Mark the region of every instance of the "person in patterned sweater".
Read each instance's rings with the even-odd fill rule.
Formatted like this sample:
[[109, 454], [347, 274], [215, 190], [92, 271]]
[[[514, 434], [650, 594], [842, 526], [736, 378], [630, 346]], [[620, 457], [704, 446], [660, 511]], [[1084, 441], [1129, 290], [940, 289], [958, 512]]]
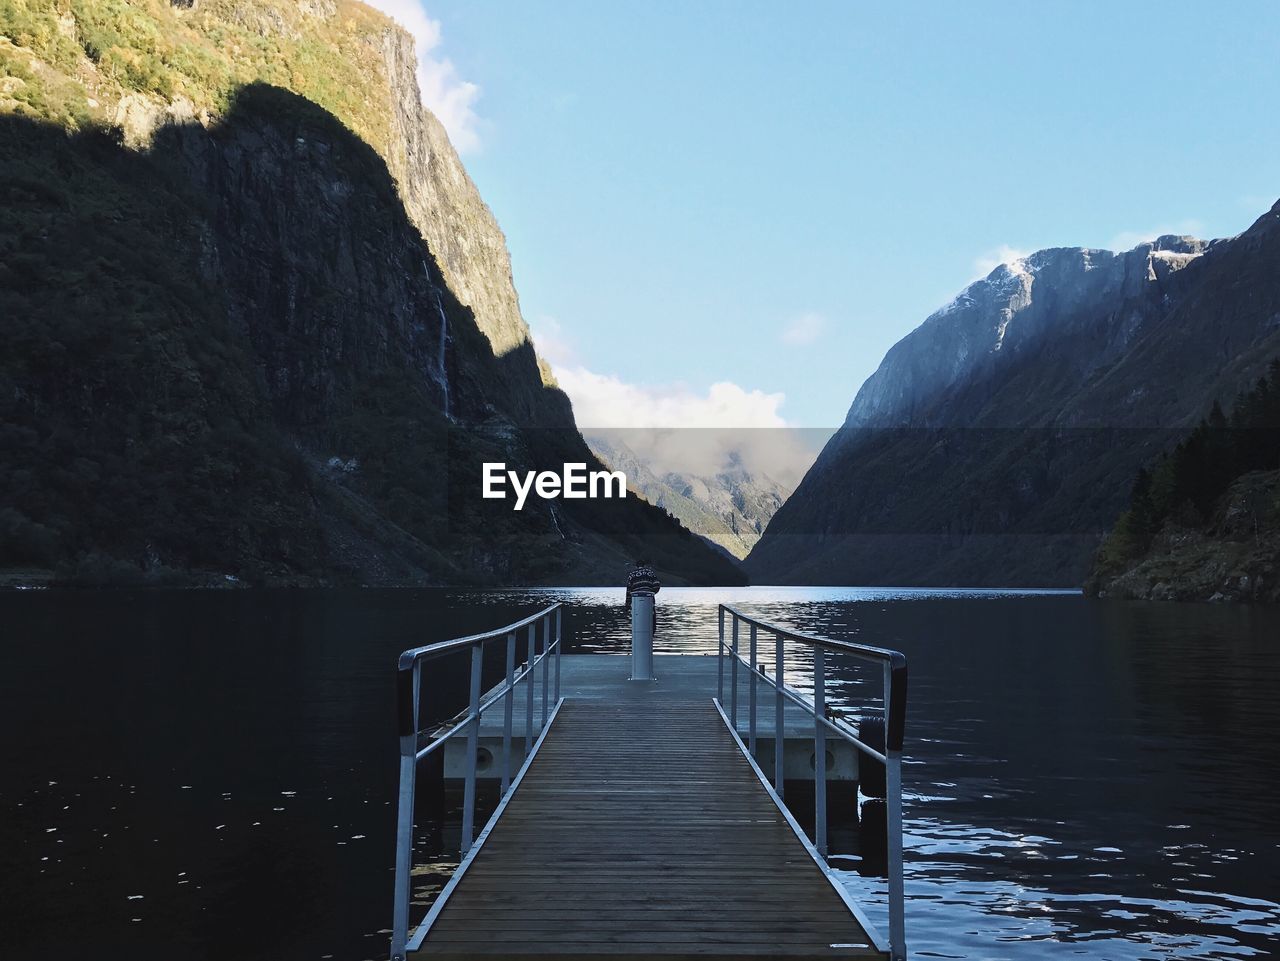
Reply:
[[[636, 560], [634, 565], [627, 577], [625, 605], [630, 613], [632, 597], [636, 595], [656, 596], [661, 588], [661, 584], [654, 570], [644, 558]], [[653, 631], [656, 635], [656, 600], [653, 615]]]

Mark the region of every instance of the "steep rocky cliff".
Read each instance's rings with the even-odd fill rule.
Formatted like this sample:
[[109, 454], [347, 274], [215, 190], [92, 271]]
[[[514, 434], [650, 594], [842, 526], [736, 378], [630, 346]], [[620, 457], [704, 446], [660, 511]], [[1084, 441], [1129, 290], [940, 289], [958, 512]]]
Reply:
[[59, 11], [33, 0], [11, 0], [0, 8], [0, 305], [9, 340], [0, 370], [0, 564], [84, 580], [412, 583], [616, 581], [631, 554], [646, 552], [675, 579], [736, 582], [736, 570], [663, 513], [639, 501], [538, 503], [520, 513], [479, 499], [480, 461], [495, 460], [530, 469], [594, 459], [574, 427], [568, 398], [545, 381], [520, 316], [503, 238], [436, 120], [418, 102], [409, 37], [360, 3], [209, 0], [193, 5], [77, 0]]
[[[938, 401], [944, 393], [962, 392], [978, 384], [1012, 376], [1032, 354], [1053, 349], [1054, 344], [1078, 337], [1089, 339], [1087, 352], [1062, 353], [1072, 379], [1061, 384], [1064, 403], [1079, 381], [1124, 353], [1141, 326], [1162, 310], [1165, 296], [1176, 296], [1175, 274], [1212, 246], [1193, 238], [1165, 236], [1124, 253], [1078, 248], [1047, 249], [996, 267], [988, 276], [973, 283], [889, 351], [879, 367], [858, 390], [844, 424], [850, 428], [916, 427], [955, 423], [951, 409]], [[1027, 422], [1027, 410], [981, 412], [989, 426], [1016, 426]]]
[[879, 368], [859, 390], [844, 424], [770, 525], [745, 564], [753, 579], [805, 582], [999, 585], [1018, 584], [1079, 585], [1099, 542], [1126, 504], [1135, 469], [1182, 435], [1215, 398], [1229, 398], [1260, 374], [1280, 340], [1280, 205], [1236, 239], [1210, 242], [1167, 236], [1124, 253], [1074, 248], [1050, 249], [1002, 266], [969, 287], [890, 350]]
[[530, 335], [519, 308], [505, 237], [462, 164], [439, 120], [420, 104], [414, 74], [416, 63], [412, 38], [401, 30], [387, 30], [384, 35], [386, 68], [392, 91], [391, 136], [387, 150], [388, 166], [400, 186], [407, 211], [432, 250], [451, 290], [464, 305], [470, 307], [494, 354], [503, 359], [513, 354], [505, 387], [528, 404], [542, 403], [544, 410], [527, 409], [527, 416], [546, 419], [547, 425], [572, 426], [572, 417], [562, 403], [546, 409], [552, 394], [531, 390], [526, 361], [533, 359], [545, 384], [555, 385], [547, 367], [536, 360]]

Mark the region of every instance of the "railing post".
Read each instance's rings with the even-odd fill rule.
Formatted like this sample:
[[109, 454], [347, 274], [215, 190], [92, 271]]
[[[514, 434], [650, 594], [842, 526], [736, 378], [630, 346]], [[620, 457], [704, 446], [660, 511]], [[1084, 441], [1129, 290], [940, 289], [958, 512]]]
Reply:
[[892, 697], [892, 665], [887, 661], [883, 667], [886, 737], [885, 743], [886, 811], [890, 953], [893, 961], [906, 961], [905, 935], [902, 825], [901, 750], [891, 743], [889, 720], [895, 707], [900, 710], [902, 705], [894, 705]]
[[527, 662], [525, 674], [525, 679], [527, 686], [526, 713], [526, 724], [524, 748], [524, 754], [527, 758], [532, 749], [533, 739], [534, 699], [535, 695], [532, 671], [533, 673], [536, 648], [536, 624], [530, 624], [528, 629], [527, 648]]
[[785, 730], [784, 663], [784, 644], [783, 635], [779, 632], [775, 632], [775, 683], [776, 687], [775, 710], [775, 791], [781, 799], [784, 795]]
[[516, 634], [513, 632], [507, 635], [506, 656], [506, 669], [505, 673], [507, 689], [504, 698], [503, 755], [503, 763], [501, 783], [501, 795], [505, 795], [511, 781], [511, 753], [513, 726], [515, 656], [516, 646]]
[[419, 705], [420, 662], [416, 661], [409, 673], [409, 690], [400, 689], [401, 709], [408, 717], [402, 717], [399, 741], [400, 751], [400, 779], [397, 818], [397, 834], [395, 864], [392, 952], [392, 961], [405, 961], [408, 933], [412, 872], [412, 856]]
[[732, 688], [730, 700], [731, 707], [730, 714], [731, 725], [737, 733], [737, 699], [738, 687], [737, 683], [738, 667], [738, 647], [739, 624], [737, 614], [732, 614], [732, 637], [730, 682]]
[[749, 673], [750, 677], [749, 698], [749, 751], [753, 758], [757, 756], [756, 744], [757, 736], [757, 683], [758, 679], [757, 658], [757, 627], [753, 622], [749, 628], [749, 661], [751, 665]]
[[826, 791], [826, 767], [825, 728], [823, 722], [825, 715], [825, 650], [818, 644], [814, 649], [814, 684], [815, 733], [814, 774], [815, 802], [815, 846], [819, 853], [825, 860], [827, 856]]
[[550, 666], [551, 657], [550, 652], [551, 622], [549, 617], [543, 619], [543, 652], [541, 696], [542, 701], [540, 730], [546, 726], [548, 715], [548, 705]]
[[557, 607], [555, 611], [555, 645], [556, 649], [554, 699], [558, 703], [561, 696], [561, 658], [563, 649], [561, 623], [562, 607]]
[[472, 647], [470, 690], [470, 712], [472, 716], [467, 733], [467, 755], [462, 818], [462, 836], [461, 853], [465, 856], [474, 841], [474, 819], [476, 787], [478, 742], [480, 723], [481, 682], [483, 659], [483, 642], [476, 642]]
[[725, 641], [724, 622], [724, 608], [722, 604], [718, 609], [718, 637], [717, 660], [718, 679], [717, 686], [717, 700], [722, 706], [724, 701], [724, 645]]

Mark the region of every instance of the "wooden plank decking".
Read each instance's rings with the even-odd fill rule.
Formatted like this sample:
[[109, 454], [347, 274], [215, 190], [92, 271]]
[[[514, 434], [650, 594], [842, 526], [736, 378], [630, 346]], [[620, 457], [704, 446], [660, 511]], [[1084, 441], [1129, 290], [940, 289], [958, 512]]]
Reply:
[[813, 958], [884, 957], [800, 841], [746, 760], [705, 691], [696, 696], [677, 686], [656, 685], [625, 682], [625, 658], [609, 658], [621, 674], [611, 698], [568, 696], [524, 778], [413, 957], [448, 959], [506, 956], [572, 956], [577, 960], [612, 957], [704, 958], [708, 956]]

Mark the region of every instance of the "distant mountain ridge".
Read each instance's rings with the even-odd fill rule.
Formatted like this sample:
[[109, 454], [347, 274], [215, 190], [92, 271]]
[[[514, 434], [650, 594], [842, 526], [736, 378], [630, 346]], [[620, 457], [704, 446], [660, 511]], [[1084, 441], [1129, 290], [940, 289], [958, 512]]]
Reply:
[[607, 432], [585, 428], [584, 438], [593, 451], [605, 464], [626, 473], [629, 485], [648, 502], [667, 511], [692, 532], [714, 543], [739, 560], [746, 557], [773, 516], [791, 493], [791, 489], [760, 471], [748, 469], [740, 454], [730, 451], [724, 464], [715, 472], [662, 471], [638, 455], [625, 443], [625, 431]]
[[1013, 584], [1080, 585], [1100, 540], [1125, 505], [1135, 469], [1192, 424], [1215, 398], [1228, 399], [1258, 376], [1280, 343], [1280, 208], [1278, 204], [1238, 237], [1214, 241], [1167, 236], [1120, 253], [1081, 248], [1050, 248], [995, 268], [897, 343], [858, 391], [843, 426], [775, 517], [744, 564], [753, 579], [790, 583]]

